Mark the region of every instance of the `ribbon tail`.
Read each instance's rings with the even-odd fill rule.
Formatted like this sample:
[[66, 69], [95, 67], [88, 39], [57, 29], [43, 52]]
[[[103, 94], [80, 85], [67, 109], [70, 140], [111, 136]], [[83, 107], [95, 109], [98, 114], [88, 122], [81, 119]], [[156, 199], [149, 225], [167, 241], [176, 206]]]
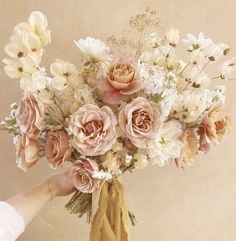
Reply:
[[130, 222], [128, 210], [126, 206], [124, 194], [124, 188], [117, 178], [110, 182], [105, 182], [101, 183], [100, 188], [93, 195], [93, 218], [91, 226], [90, 241], [129, 241]]

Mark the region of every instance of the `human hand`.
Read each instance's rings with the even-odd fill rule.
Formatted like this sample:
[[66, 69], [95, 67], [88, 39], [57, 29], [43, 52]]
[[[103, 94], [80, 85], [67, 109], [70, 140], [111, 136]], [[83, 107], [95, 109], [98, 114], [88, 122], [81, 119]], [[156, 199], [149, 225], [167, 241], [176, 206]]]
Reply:
[[69, 175], [68, 176], [69, 172], [68, 170], [67, 172], [57, 175], [51, 177], [47, 179], [49, 186], [50, 190], [53, 192], [55, 192], [55, 196], [66, 196], [72, 193], [76, 190]]

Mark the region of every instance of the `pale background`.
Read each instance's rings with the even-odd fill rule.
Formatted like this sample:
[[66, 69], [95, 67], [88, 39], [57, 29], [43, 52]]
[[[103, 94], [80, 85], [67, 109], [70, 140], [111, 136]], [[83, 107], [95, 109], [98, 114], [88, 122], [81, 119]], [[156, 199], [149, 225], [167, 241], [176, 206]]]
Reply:
[[[152, 167], [125, 176], [123, 180], [126, 187], [128, 204], [130, 208], [136, 215], [138, 223], [132, 230], [131, 240], [138, 241], [236, 241], [236, 163], [235, 154], [236, 136], [234, 127], [223, 144], [217, 147], [206, 156], [200, 156], [192, 168], [187, 168], [184, 172], [172, 166], [164, 168]], [[184, 36], [188, 31], [196, 34], [202, 31], [217, 42], [224, 41], [236, 49], [236, 0], [171, 0], [119, 0], [114, 1], [106, 0], [65, 0], [0, 0], [0, 34], [0, 60], [4, 57], [3, 49], [11, 34], [14, 25], [25, 20], [32, 10], [41, 10], [48, 16], [53, 42], [48, 46], [44, 59], [44, 64], [48, 67], [55, 57], [71, 61], [75, 63], [79, 60], [78, 51], [72, 41], [88, 35], [104, 39], [113, 32], [117, 33], [124, 29], [130, 16], [143, 11], [146, 6], [157, 9], [159, 16], [167, 26], [174, 26], [180, 29]], [[68, 198], [62, 198], [54, 201], [47, 206], [29, 226], [19, 241], [84, 241], [88, 240], [89, 227], [84, 219], [80, 219], [68, 213], [63, 207]], [[46, 163], [40, 163], [26, 174], [16, 168], [14, 149], [9, 135], [5, 133], [0, 133], [0, 199], [2, 200], [33, 185], [54, 172], [48, 169]], [[8, 114], [10, 104], [19, 100], [21, 94], [18, 81], [9, 79], [2, 71], [3, 65], [1, 62], [0, 71], [1, 80], [0, 97], [0, 119]], [[236, 117], [236, 82], [226, 82], [227, 92], [228, 111], [231, 113], [234, 126]]]

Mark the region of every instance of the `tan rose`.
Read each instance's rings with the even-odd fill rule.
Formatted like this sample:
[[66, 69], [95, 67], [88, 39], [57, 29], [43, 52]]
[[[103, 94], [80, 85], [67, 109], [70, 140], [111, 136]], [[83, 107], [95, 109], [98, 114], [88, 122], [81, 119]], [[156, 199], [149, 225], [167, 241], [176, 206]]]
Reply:
[[31, 167], [38, 161], [39, 155], [39, 145], [38, 140], [30, 138], [27, 134], [22, 134], [18, 136], [16, 140], [16, 150], [17, 166], [21, 169], [25, 171], [26, 171]]
[[49, 132], [48, 136], [47, 137], [45, 149], [45, 155], [50, 164], [55, 168], [64, 164], [65, 160], [67, 160], [71, 155], [71, 151], [69, 145], [69, 139], [67, 135], [64, 131], [57, 131], [55, 132]]
[[140, 148], [145, 148], [149, 146], [155, 138], [161, 124], [160, 117], [160, 110], [158, 104], [148, 101], [142, 97], [138, 97], [128, 104], [120, 111], [119, 116], [119, 124], [121, 129], [134, 145]]
[[198, 147], [198, 139], [196, 135], [195, 130], [191, 128], [186, 128], [181, 138], [182, 143], [183, 141], [183, 146], [181, 152], [180, 159], [179, 157], [176, 161], [176, 163], [178, 167], [182, 167], [186, 164], [191, 164], [195, 159], [197, 153]]
[[22, 100], [18, 109], [17, 114], [17, 122], [22, 132], [28, 134], [30, 137], [37, 136], [40, 132], [42, 128], [44, 119], [44, 105], [37, 96], [33, 95], [29, 95], [22, 99]]
[[68, 129], [69, 133], [73, 135], [72, 145], [76, 148], [79, 153], [86, 156], [92, 156], [101, 155], [110, 150], [113, 144], [115, 143], [117, 136], [115, 127], [117, 123], [116, 117], [115, 116], [110, 108], [106, 106], [99, 108], [98, 106], [91, 104], [87, 104], [82, 106], [79, 110], [72, 115], [71, 118]]
[[97, 165], [96, 161], [85, 157], [81, 157], [79, 161], [78, 159], [74, 164], [74, 165], [70, 171], [70, 175], [73, 183], [76, 188], [80, 191], [84, 193], [92, 193], [97, 187], [98, 189], [99, 181], [94, 179], [92, 176], [93, 172], [95, 171], [99, 171], [98, 165]]
[[113, 104], [117, 103], [122, 100], [123, 95], [129, 95], [134, 93], [141, 89], [141, 85], [139, 79], [137, 78], [136, 71], [134, 64], [132, 62], [131, 58], [117, 58], [109, 67], [106, 76], [100, 79], [98, 83], [98, 88], [99, 88], [104, 92], [103, 99], [106, 102]]
[[225, 134], [229, 128], [230, 127], [230, 123], [229, 118], [221, 103], [217, 103], [213, 106], [212, 106], [207, 115], [203, 121], [200, 128], [199, 127], [200, 141], [200, 149], [204, 151], [204, 152], [208, 152], [211, 144], [219, 144]]

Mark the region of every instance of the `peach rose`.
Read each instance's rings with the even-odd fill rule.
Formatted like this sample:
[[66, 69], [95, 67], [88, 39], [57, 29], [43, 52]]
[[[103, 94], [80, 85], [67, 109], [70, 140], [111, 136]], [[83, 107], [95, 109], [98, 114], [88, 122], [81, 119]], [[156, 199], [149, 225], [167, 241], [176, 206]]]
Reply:
[[44, 119], [44, 104], [39, 100], [37, 96], [33, 95], [29, 95], [22, 99], [22, 100], [18, 109], [17, 114], [17, 122], [22, 132], [27, 134], [32, 137], [37, 136], [42, 128], [43, 123]]
[[136, 72], [134, 64], [132, 62], [131, 58], [117, 58], [109, 67], [106, 76], [100, 79], [98, 83], [98, 88], [102, 90], [104, 93], [103, 97], [103, 101], [113, 104], [119, 103], [124, 95], [128, 95], [133, 94], [142, 88], [139, 80], [136, 75]]
[[181, 140], [183, 143], [183, 149], [182, 147], [180, 158], [176, 159], [176, 164], [178, 167], [182, 167], [186, 164], [189, 164], [194, 161], [195, 158], [197, 153], [198, 147], [198, 140], [194, 129], [190, 128], [187, 128], [184, 132], [181, 138]]
[[221, 103], [216, 103], [218, 104], [213, 105], [209, 111], [207, 115], [203, 121], [200, 128], [199, 127], [200, 141], [200, 149], [204, 151], [206, 154], [209, 150], [211, 144], [219, 144], [225, 134], [229, 128], [230, 127], [229, 118], [226, 113]]
[[38, 161], [39, 155], [39, 145], [38, 140], [33, 139], [31, 138], [26, 134], [22, 134], [18, 136], [16, 140], [16, 150], [17, 166], [21, 169], [25, 171], [26, 171], [31, 167]]
[[72, 146], [77, 149], [77, 151], [83, 155], [88, 156], [92, 156], [101, 155], [110, 150], [113, 144], [115, 143], [117, 136], [115, 127], [117, 123], [116, 117], [115, 116], [110, 108], [106, 106], [99, 108], [98, 106], [91, 104], [87, 104], [78, 109], [79, 110], [72, 115], [71, 118], [68, 129], [69, 133], [73, 135]]
[[98, 189], [99, 181], [94, 179], [92, 176], [93, 172], [95, 171], [99, 171], [98, 165], [97, 165], [96, 161], [85, 157], [81, 157], [81, 159], [76, 161], [74, 164], [74, 165], [70, 171], [70, 175], [73, 183], [76, 188], [80, 191], [84, 193], [92, 193], [97, 187]]
[[160, 117], [160, 109], [157, 103], [149, 101], [142, 97], [138, 97], [128, 104], [120, 111], [119, 116], [119, 125], [121, 129], [130, 140], [135, 146], [140, 148], [144, 148], [148, 147], [152, 143], [156, 136], [158, 131], [161, 124]]
[[67, 135], [64, 131], [57, 131], [55, 132], [49, 132], [48, 136], [47, 137], [45, 149], [45, 155], [50, 164], [55, 168], [56, 168], [59, 166], [63, 165], [66, 159], [70, 158], [71, 154], [71, 151], [69, 145], [69, 139]]

